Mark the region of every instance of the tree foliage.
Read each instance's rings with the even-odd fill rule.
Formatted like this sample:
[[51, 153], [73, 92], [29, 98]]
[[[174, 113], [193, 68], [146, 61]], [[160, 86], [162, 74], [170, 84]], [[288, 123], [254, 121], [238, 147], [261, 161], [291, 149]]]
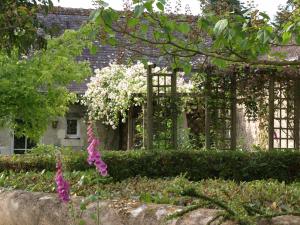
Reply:
[[[115, 34], [122, 34], [127, 43], [122, 46], [141, 55], [150, 55], [154, 57], [170, 57], [173, 61], [173, 66], [183, 65], [186, 68], [190, 67], [191, 58], [196, 58], [203, 57], [220, 66], [227, 63], [242, 64], [279, 66], [296, 65], [300, 65], [300, 60], [289, 61], [284, 57], [278, 57], [278, 55], [272, 55], [272, 46], [285, 46], [295, 39], [294, 46], [300, 46], [300, 24], [299, 9], [297, 8], [291, 11], [291, 16], [278, 30], [271, 21], [270, 17], [265, 13], [252, 8], [244, 9], [239, 13], [229, 10], [225, 10], [221, 13], [217, 13], [213, 10], [207, 10], [196, 16], [167, 14], [165, 12], [166, 0], [135, 0], [133, 6], [133, 11], [128, 10], [121, 14], [110, 8], [100, 8], [95, 14], [94, 19], [105, 29], [101, 29], [102, 35], [108, 44], [123, 44], [116, 38]], [[143, 45], [158, 51], [141, 51], [139, 47]], [[223, 1], [228, 5], [228, 1]], [[298, 4], [299, 0], [294, 3]]]
[[[64, 114], [68, 108], [68, 105], [76, 100], [76, 96], [68, 91], [67, 86], [72, 82], [79, 82], [92, 73], [87, 62], [77, 62], [76, 57], [80, 55], [85, 47], [91, 47], [91, 42], [97, 33], [93, 31], [92, 24], [88, 24], [77, 31], [68, 30], [60, 37], [47, 40], [47, 48], [36, 49], [35, 46], [38, 36], [39, 25], [36, 21], [37, 2], [49, 6], [50, 2], [45, 0], [37, 1], [14, 1], [6, 0], [1, 3], [1, 17], [8, 16], [5, 20], [0, 19], [3, 28], [0, 32], [3, 32], [0, 38], [0, 101], [1, 105], [0, 112], [0, 124], [13, 129], [16, 135], [25, 135], [34, 139], [38, 139], [46, 129], [50, 121], [56, 117]], [[21, 31], [21, 35], [13, 32], [17, 29]], [[13, 5], [17, 6], [14, 10]], [[10, 18], [10, 13], [13, 13]]]
[[42, 25], [38, 22], [37, 14], [38, 10], [42, 11], [47, 12], [50, 7], [52, 7], [52, 0], [1, 0], [0, 5], [0, 46], [1, 50], [10, 53], [15, 47], [21, 53], [27, 53], [34, 43], [36, 48], [40, 48], [45, 47], [46, 41], [44, 37], [38, 32]]
[[227, 12], [230, 12], [241, 13], [242, 9], [243, 9], [242, 5], [239, 0], [200, 0], [202, 10], [207, 13], [209, 12], [213, 12], [216, 14], [221, 15]]

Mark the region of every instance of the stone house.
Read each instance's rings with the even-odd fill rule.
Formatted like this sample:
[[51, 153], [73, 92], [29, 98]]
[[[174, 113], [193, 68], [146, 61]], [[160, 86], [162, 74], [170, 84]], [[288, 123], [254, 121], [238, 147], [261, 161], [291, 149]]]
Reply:
[[[50, 123], [46, 131], [39, 141], [40, 144], [52, 144], [58, 146], [70, 147], [76, 150], [84, 149], [87, 145], [86, 128], [86, 118], [85, 120], [86, 109], [80, 104], [70, 105], [68, 113], [64, 117], [60, 117]], [[60, 35], [65, 29], [78, 29], [82, 24], [88, 20], [91, 10], [55, 7], [47, 16], [41, 14], [37, 15], [44, 26], [47, 33], [53, 36]], [[261, 130], [257, 121], [248, 121], [244, 114], [244, 108], [238, 105], [237, 112], [237, 134], [239, 147], [250, 149], [254, 145], [260, 145]], [[120, 51], [120, 49], [114, 48], [107, 46], [99, 46], [100, 48], [96, 55], [89, 54], [88, 50], [84, 50], [82, 55], [77, 60], [89, 60], [92, 69], [102, 68], [108, 65], [111, 60], [126, 60], [131, 53], [124, 50]], [[22, 153], [36, 145], [38, 143], [33, 143], [25, 137], [19, 138], [15, 137], [12, 130], [3, 127], [0, 131], [0, 154], [5, 154]], [[110, 146], [111, 149], [126, 149], [126, 137], [128, 128], [128, 124], [121, 124], [117, 129], [113, 131], [100, 123], [97, 124], [99, 134], [105, 146]], [[69, 85], [69, 90], [80, 96], [84, 94], [87, 88], [88, 79], [81, 84], [74, 83]], [[196, 121], [186, 121], [185, 125], [189, 128], [189, 124], [202, 123]], [[300, 48], [299, 51], [294, 51], [292, 58], [300, 54]], [[154, 58], [151, 61], [155, 63], [158, 60]], [[280, 52], [280, 49], [274, 49]]]
[[[68, 112], [65, 117], [60, 117], [50, 123], [46, 132], [41, 138], [39, 142], [41, 144], [52, 144], [58, 146], [63, 146], [70, 147], [76, 150], [84, 148], [87, 145], [85, 115], [85, 108], [77, 103], [76, 105], [71, 105]], [[44, 26], [47, 33], [53, 36], [60, 35], [65, 29], [78, 29], [88, 18], [91, 10], [79, 9], [70, 9], [57, 7], [47, 15], [39, 14], [38, 17]], [[13, 131], [3, 127], [0, 131], [0, 153], [3, 154], [22, 153], [36, 145], [38, 143], [34, 143], [25, 137], [18, 138], [14, 136]], [[89, 60], [93, 68], [100, 68], [107, 65], [115, 53], [111, 48], [102, 48], [100, 54], [92, 56], [86, 50], [78, 60]], [[79, 84], [69, 84], [69, 90], [80, 96], [86, 91], [86, 82]]]
[[[58, 146], [70, 147], [76, 150], [84, 149], [87, 145], [86, 128], [86, 118], [85, 120], [86, 108], [79, 104], [69, 106], [69, 110], [65, 117], [60, 117], [50, 123], [46, 131], [39, 141], [39, 143], [34, 143], [25, 137], [18, 138], [14, 136], [14, 134], [12, 130], [5, 128], [0, 128], [0, 154], [5, 154], [22, 153], [27, 150], [30, 149], [37, 144], [51, 144]], [[46, 15], [42, 14], [38, 14], [39, 19], [43, 25], [45, 32], [53, 37], [61, 35], [66, 29], [77, 29], [88, 20], [91, 10], [87, 9], [65, 8], [59, 7], [55, 7]], [[87, 49], [84, 50], [82, 55], [77, 60], [89, 60], [92, 70], [108, 66], [111, 61], [126, 57], [127, 58], [129, 53], [109, 46], [99, 46], [99, 50], [96, 55], [91, 55]], [[122, 137], [125, 135], [126, 127], [122, 126], [113, 132], [109, 129], [99, 124], [101, 134], [104, 138], [103, 145], [108, 141], [111, 149], [126, 149], [126, 140]], [[87, 88], [88, 78], [86, 81], [80, 84], [74, 83], [70, 84], [68, 88], [72, 92], [76, 93], [78, 96], [82, 96], [85, 92]]]

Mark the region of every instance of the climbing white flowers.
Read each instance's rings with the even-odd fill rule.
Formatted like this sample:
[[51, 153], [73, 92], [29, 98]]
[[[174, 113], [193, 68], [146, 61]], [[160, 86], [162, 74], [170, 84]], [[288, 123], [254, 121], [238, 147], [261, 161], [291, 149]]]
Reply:
[[[107, 67], [95, 70], [95, 75], [91, 79], [83, 99], [83, 103], [88, 107], [88, 115], [91, 120], [101, 120], [104, 124], [109, 125], [114, 129], [118, 126], [120, 119], [124, 122], [126, 121], [127, 112], [130, 106], [140, 106], [145, 102], [146, 93], [147, 71], [142, 63], [139, 62], [133, 65], [121, 65], [114, 63], [112, 63]], [[191, 81], [184, 81], [183, 74], [179, 74], [177, 81], [178, 91], [190, 93], [193, 87]], [[172, 80], [168, 79], [166, 81], [169, 85]], [[159, 71], [160, 69], [156, 67], [155, 71]], [[158, 83], [154, 79], [154, 83]]]

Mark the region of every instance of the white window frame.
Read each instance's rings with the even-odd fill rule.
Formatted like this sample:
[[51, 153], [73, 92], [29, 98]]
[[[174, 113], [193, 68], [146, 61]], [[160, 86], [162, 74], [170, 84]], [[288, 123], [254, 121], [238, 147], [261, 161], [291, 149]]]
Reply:
[[[69, 117], [71, 118], [66, 118], [66, 135], [66, 139], [80, 139], [80, 120], [79, 118], [75, 118]], [[77, 129], [76, 134], [69, 134], [67, 133], [68, 131], [68, 120], [76, 120], [77, 122]]]
[[16, 149], [15, 146], [15, 135], [13, 131], [12, 136], [12, 153], [15, 154], [16, 154], [16, 152], [20, 151], [24, 151], [26, 154], [28, 150], [32, 150], [30, 149], [32, 148], [28, 149], [27, 142], [28, 141], [28, 137], [25, 136], [25, 148], [20, 149], [22, 148], [20, 148]]

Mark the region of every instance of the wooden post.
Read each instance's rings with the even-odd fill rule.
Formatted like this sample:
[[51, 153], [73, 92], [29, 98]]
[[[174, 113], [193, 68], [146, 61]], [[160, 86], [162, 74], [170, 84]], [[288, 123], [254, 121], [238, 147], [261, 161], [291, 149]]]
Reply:
[[206, 74], [205, 94], [205, 147], [206, 149], [210, 149], [211, 145], [210, 134], [210, 125], [211, 121], [210, 106], [210, 96], [211, 88], [210, 77], [208, 77], [212, 74]]
[[143, 130], [142, 128], [143, 134], [142, 133], [143, 137], [143, 141], [142, 148], [145, 149], [146, 147], [146, 139], [147, 141], [146, 134], [146, 126], [147, 128], [146, 121], [146, 104], [144, 104], [142, 105], [143, 121]]
[[235, 70], [231, 76], [231, 138], [231, 142], [230, 146], [231, 150], [235, 150], [236, 149], [237, 141], [237, 103], [236, 88], [237, 90], [236, 81], [236, 72]]
[[269, 83], [269, 108], [268, 125], [269, 123], [268, 130], [268, 136], [269, 150], [275, 149], [274, 148], [274, 79], [273, 74], [270, 78]]
[[149, 65], [147, 71], [147, 147], [149, 150], [153, 149], [153, 89], [152, 72], [152, 68], [156, 67], [154, 66], [156, 65]]
[[117, 130], [118, 130], [119, 138], [119, 144], [118, 149], [123, 150], [124, 150], [124, 146], [125, 148], [127, 147], [123, 145], [124, 138], [123, 135], [124, 134], [123, 131], [124, 125], [122, 121], [121, 117], [119, 117], [119, 126]]
[[294, 147], [295, 149], [299, 149], [299, 123], [300, 105], [300, 82], [299, 78], [295, 80], [294, 81]]
[[127, 140], [127, 150], [131, 150], [133, 147], [134, 132], [134, 128], [133, 111], [133, 106], [130, 106], [128, 113], [128, 119]]
[[175, 149], [177, 149], [177, 100], [177, 81], [177, 69], [174, 69], [172, 74], [171, 81], [171, 96], [172, 120], [172, 147]]

